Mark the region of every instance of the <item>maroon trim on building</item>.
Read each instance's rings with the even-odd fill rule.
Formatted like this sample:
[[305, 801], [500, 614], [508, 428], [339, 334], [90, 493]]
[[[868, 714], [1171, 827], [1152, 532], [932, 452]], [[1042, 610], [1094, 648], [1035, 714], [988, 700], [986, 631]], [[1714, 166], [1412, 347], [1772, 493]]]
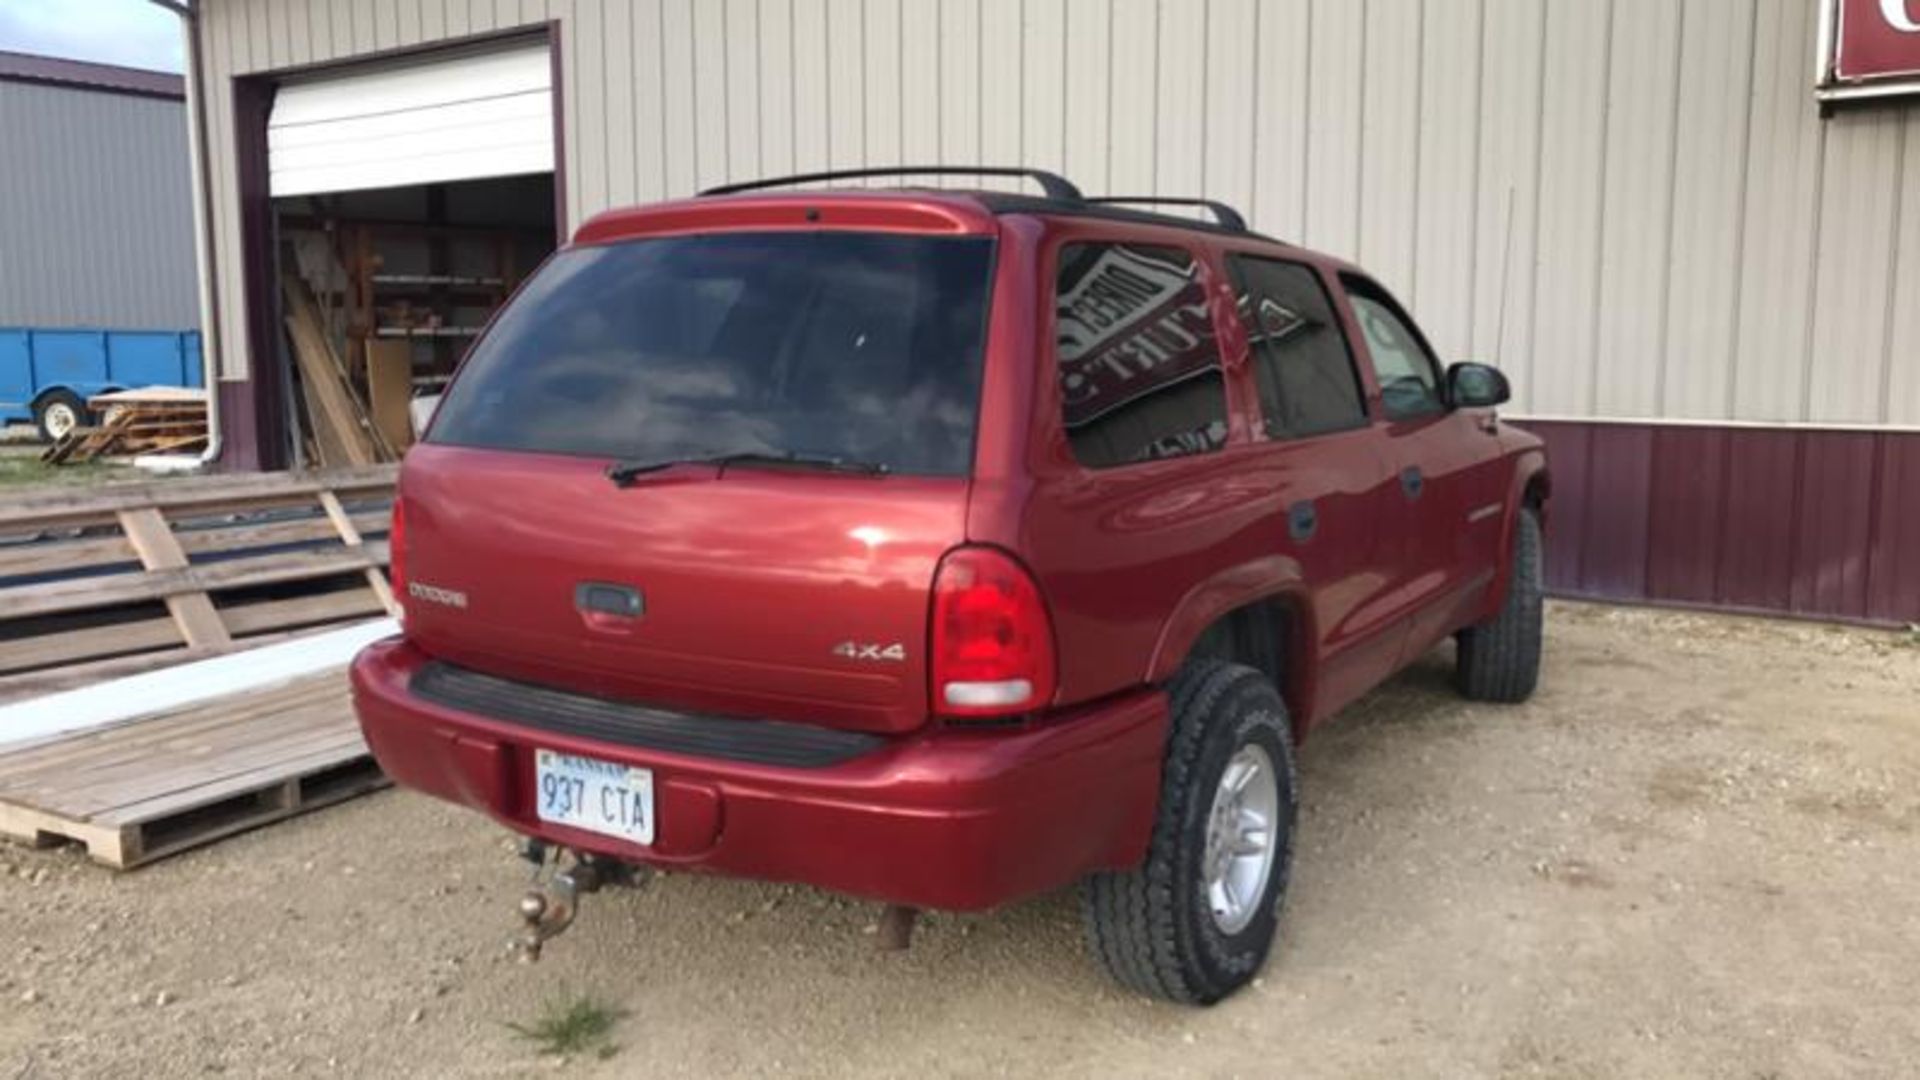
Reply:
[[548, 22], [259, 72], [232, 80], [234, 141], [241, 234], [240, 263], [250, 371], [246, 379], [217, 381], [223, 444], [219, 467], [232, 471], [271, 470], [289, 467], [291, 444], [289, 376], [282, 338], [273, 211], [269, 183], [268, 126], [275, 89], [286, 77], [359, 68], [370, 62], [413, 56], [429, 56], [475, 45], [544, 37], [553, 58], [554, 79], [556, 230], [562, 243], [566, 240], [563, 115], [560, 92], [559, 23]]
[[1897, 625], [1920, 622], [1920, 432], [1698, 426], [1523, 420], [1520, 425], [1546, 439], [1554, 481], [1548, 541], [1548, 589], [1564, 596], [1653, 602]]
[[558, 245], [565, 245], [569, 239], [567, 207], [564, 72], [562, 51], [559, 45], [561, 38], [561, 27], [558, 20], [551, 20], [546, 24], [550, 61], [550, 89], [554, 146], [554, 202], [555, 224]]
[[0, 81], [29, 82], [75, 89], [181, 100], [186, 96], [183, 76], [164, 72], [13, 52], [0, 51]]
[[215, 405], [220, 418], [222, 447], [215, 464], [219, 470], [229, 472], [260, 471], [268, 467], [262, 461], [253, 380], [217, 380], [215, 384]]
[[[246, 423], [233, 423], [233, 412], [223, 412], [226, 468], [239, 470], [287, 468], [290, 456], [289, 378], [282, 349], [272, 204], [269, 191], [268, 124], [276, 83], [271, 77], [251, 76], [232, 80], [232, 105], [241, 245], [239, 256], [242, 276], [245, 330], [249, 356], [248, 378], [221, 385], [245, 385], [251, 393], [238, 404], [251, 415]], [[248, 446], [235, 435], [246, 429]]]

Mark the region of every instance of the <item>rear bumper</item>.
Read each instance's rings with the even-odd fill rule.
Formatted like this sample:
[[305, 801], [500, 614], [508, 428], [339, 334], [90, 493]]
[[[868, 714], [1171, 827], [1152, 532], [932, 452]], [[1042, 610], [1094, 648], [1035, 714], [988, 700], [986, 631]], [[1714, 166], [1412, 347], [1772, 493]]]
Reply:
[[[1156, 803], [1167, 720], [1165, 694], [1150, 690], [1062, 714], [1028, 730], [1010, 731], [935, 729], [889, 741], [871, 753], [820, 768], [793, 768], [670, 753], [537, 729], [426, 701], [408, 688], [428, 657], [396, 637], [368, 646], [351, 665], [354, 701], [366, 740], [383, 768], [397, 783], [483, 811], [515, 831], [608, 856], [666, 867], [807, 884], [888, 902], [953, 910], [982, 909], [1066, 885], [1091, 871], [1135, 866], [1144, 856]], [[533, 750], [543, 748], [651, 768], [655, 775], [657, 834], [649, 848], [536, 819]]]

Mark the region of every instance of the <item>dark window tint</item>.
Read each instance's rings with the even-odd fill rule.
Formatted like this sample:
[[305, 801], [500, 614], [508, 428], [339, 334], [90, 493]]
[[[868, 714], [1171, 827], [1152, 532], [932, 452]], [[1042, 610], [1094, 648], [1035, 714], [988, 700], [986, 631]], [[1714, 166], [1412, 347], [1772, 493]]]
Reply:
[[1345, 281], [1381, 390], [1383, 407], [1389, 417], [1400, 419], [1428, 415], [1445, 410], [1439, 389], [1438, 368], [1415, 329], [1384, 291], [1360, 278]]
[[1062, 248], [1056, 285], [1057, 358], [1064, 401], [1064, 423], [1076, 458], [1090, 467], [1102, 467], [1209, 451], [1224, 445], [1227, 430], [1224, 385], [1216, 336], [1194, 258], [1181, 249], [1119, 244], [1070, 244]]
[[742, 452], [798, 452], [884, 464], [904, 473], [962, 474], [970, 467], [992, 251], [991, 240], [822, 231], [715, 235], [652, 239], [564, 251], [551, 260], [501, 315], [467, 361], [431, 429], [434, 443], [648, 460]]
[[1240, 287], [1239, 313], [1248, 333], [1255, 375], [1269, 435], [1295, 437], [1357, 427], [1365, 423], [1364, 403], [1348, 347], [1326, 292], [1314, 271], [1300, 264], [1236, 256], [1232, 263]]

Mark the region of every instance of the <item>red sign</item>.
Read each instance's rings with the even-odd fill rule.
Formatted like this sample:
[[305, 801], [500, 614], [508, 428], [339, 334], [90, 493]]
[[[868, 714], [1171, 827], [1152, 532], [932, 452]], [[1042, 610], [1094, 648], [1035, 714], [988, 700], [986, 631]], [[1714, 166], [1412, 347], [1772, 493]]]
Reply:
[[1920, 0], [1828, 0], [1822, 23], [1823, 43], [1820, 88], [1823, 97], [1836, 98], [1879, 96], [1900, 93], [1920, 93]]

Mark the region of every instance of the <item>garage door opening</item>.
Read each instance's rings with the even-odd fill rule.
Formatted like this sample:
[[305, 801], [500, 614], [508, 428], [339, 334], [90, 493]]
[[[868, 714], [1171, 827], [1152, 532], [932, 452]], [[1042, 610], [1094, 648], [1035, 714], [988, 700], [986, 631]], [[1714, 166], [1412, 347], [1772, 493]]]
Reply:
[[279, 355], [293, 462], [298, 466], [357, 466], [398, 459], [415, 436], [414, 400], [437, 395], [491, 315], [557, 243], [554, 112], [548, 45], [544, 40], [449, 52], [286, 82], [276, 88], [266, 128], [275, 296], [280, 316]]

